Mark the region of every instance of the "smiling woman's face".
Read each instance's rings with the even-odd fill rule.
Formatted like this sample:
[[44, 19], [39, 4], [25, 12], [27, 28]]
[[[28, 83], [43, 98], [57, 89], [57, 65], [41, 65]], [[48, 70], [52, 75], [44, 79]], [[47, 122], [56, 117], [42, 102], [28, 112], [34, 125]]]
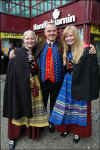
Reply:
[[30, 32], [26, 34], [24, 38], [24, 47], [27, 49], [32, 49], [35, 44], [36, 39], [34, 35]]
[[70, 30], [70, 33], [69, 31], [65, 37], [65, 41], [67, 45], [72, 46], [74, 44], [75, 40], [75, 38], [72, 32]]

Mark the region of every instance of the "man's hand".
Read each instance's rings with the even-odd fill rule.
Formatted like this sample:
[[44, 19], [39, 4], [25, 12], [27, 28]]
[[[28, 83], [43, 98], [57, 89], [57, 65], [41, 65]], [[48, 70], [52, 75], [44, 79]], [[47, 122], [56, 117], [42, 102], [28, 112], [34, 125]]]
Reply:
[[14, 51], [16, 50], [11, 50], [9, 55], [9, 59], [16, 57]]
[[95, 45], [90, 44], [89, 54], [96, 54], [96, 50], [94, 46]]

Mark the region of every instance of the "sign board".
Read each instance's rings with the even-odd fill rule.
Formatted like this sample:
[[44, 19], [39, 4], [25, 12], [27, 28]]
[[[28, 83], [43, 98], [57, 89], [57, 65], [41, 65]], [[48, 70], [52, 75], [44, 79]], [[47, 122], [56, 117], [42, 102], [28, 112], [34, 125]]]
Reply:
[[90, 32], [93, 34], [95, 34], [100, 35], [100, 26], [92, 25], [91, 26]]
[[2, 39], [22, 39], [23, 37], [24, 36], [20, 33], [13, 33], [1, 32], [0, 34]]
[[53, 17], [54, 18], [49, 21], [45, 20], [42, 24], [34, 24], [33, 27], [34, 32], [36, 30], [44, 29], [46, 25], [50, 22], [52, 23], [52, 22], [56, 24], [57, 26], [60, 25], [65, 24], [72, 23], [76, 21], [76, 19], [75, 15], [72, 15], [68, 13], [66, 17], [62, 18], [58, 18], [60, 17], [60, 11], [57, 9], [55, 9], [52, 15]]

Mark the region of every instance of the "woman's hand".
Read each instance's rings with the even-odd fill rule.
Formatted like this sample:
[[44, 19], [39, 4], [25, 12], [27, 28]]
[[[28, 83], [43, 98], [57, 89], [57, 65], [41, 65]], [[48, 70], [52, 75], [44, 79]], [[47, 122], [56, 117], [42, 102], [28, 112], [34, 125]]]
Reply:
[[15, 50], [12, 49], [10, 52], [9, 57], [9, 59], [14, 58], [16, 56], [14, 52]]
[[96, 54], [96, 50], [94, 46], [95, 45], [90, 44], [89, 54]]

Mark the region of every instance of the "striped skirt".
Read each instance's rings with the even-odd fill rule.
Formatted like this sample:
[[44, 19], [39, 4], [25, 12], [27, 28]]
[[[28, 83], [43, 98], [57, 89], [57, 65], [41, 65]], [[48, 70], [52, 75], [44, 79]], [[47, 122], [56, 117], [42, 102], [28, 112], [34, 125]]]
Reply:
[[30, 78], [30, 84], [32, 92], [31, 91], [32, 96], [31, 94], [32, 98], [32, 111], [33, 117], [31, 118], [23, 117], [19, 119], [15, 120], [15, 119], [12, 120], [12, 124], [19, 126], [25, 125], [27, 127], [33, 126], [34, 127], [44, 127], [49, 125], [48, 122], [47, 114], [43, 103], [42, 94], [40, 88], [40, 84], [38, 78], [38, 76], [34, 76]]
[[[40, 88], [40, 84], [38, 78], [38, 76], [34, 76], [30, 78], [30, 84], [32, 92], [31, 91], [32, 101], [32, 109], [33, 117], [31, 118], [23, 117], [19, 119], [15, 120], [16, 119], [8, 120], [8, 138], [11, 139], [16, 139], [23, 135], [23, 133], [30, 138], [32, 138], [34, 140], [39, 138], [40, 134], [40, 127], [44, 127], [49, 125], [46, 111], [44, 105], [44, 104], [42, 100], [42, 94]], [[42, 128], [41, 129], [42, 131]]]
[[87, 115], [88, 101], [82, 100], [72, 99], [71, 95], [71, 91], [72, 75], [69, 73], [67, 73], [64, 78], [64, 80], [62, 84], [62, 86], [60, 90], [57, 98], [56, 103], [54, 107], [53, 111], [50, 117], [50, 122], [54, 123], [55, 125], [59, 125], [63, 124], [70, 125], [74, 124], [82, 126], [87, 126]]

